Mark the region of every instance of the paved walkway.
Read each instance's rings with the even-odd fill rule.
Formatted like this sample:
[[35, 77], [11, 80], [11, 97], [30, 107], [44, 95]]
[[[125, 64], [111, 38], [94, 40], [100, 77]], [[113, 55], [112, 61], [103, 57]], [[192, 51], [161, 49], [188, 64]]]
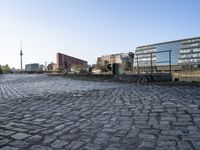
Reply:
[[70, 149], [95, 150], [115, 150], [152, 149], [181, 150], [200, 149], [200, 88], [193, 86], [170, 86], [144, 85], [132, 84], [132, 85], [113, 83], [93, 82], [71, 80], [58, 77], [50, 77], [42, 75], [4, 75], [0, 77], [0, 150], [54, 150], [66, 150]]

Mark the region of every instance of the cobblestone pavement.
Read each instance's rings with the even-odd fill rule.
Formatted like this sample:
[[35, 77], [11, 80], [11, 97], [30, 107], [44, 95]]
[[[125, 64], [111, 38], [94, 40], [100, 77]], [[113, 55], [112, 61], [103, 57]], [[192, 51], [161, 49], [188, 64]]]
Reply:
[[180, 150], [200, 149], [200, 88], [196, 86], [172, 86], [127, 84], [79, 81], [41, 75], [4, 75], [0, 77], [0, 150], [58, 150], [78, 149], [87, 150], [99, 150], [103, 149], [110, 150], [133, 150], [135, 149]]

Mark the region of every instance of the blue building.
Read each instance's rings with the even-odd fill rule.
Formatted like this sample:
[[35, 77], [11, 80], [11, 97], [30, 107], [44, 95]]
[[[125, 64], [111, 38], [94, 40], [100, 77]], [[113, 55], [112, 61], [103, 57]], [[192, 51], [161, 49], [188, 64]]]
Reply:
[[158, 66], [167, 66], [171, 61], [172, 69], [173, 70], [178, 70], [185, 67], [194, 68], [200, 68], [200, 37], [196, 37], [194, 38], [185, 39], [179, 40], [166, 42], [148, 45], [142, 46], [137, 47], [135, 51], [134, 63], [134, 67], [141, 67]]

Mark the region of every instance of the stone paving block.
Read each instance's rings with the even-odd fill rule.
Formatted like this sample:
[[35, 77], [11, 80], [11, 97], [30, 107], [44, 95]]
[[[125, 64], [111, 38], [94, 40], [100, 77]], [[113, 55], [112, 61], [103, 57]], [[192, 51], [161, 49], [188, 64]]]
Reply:
[[184, 150], [193, 150], [193, 148], [189, 142], [185, 141], [182, 141], [178, 143], [178, 145], [179, 149]]
[[179, 130], [162, 130], [161, 133], [163, 135], [176, 135], [174, 136], [180, 135], [184, 135], [183, 131]]
[[19, 140], [22, 140], [26, 138], [31, 136], [31, 135], [24, 133], [17, 133], [11, 136], [13, 139]]
[[21, 150], [19, 148], [8, 146], [1, 148], [0, 150]]
[[158, 146], [161, 147], [165, 147], [170, 146], [168, 147], [172, 146], [175, 146], [176, 144], [176, 142], [172, 141], [158, 141]]
[[32, 121], [37, 122], [43, 122], [47, 120], [44, 118], [38, 118]]
[[63, 125], [60, 125], [54, 128], [56, 130], [60, 130], [64, 128], [65, 127], [64, 123]]
[[104, 150], [125, 150], [125, 147], [121, 146], [123, 145], [117, 144], [111, 144]]
[[42, 142], [42, 136], [38, 135], [34, 135], [30, 137], [25, 141], [31, 144], [36, 144], [34, 143]]
[[85, 143], [89, 143], [91, 141], [90, 136], [88, 136], [84, 135], [80, 137], [79, 140], [80, 141]]
[[155, 139], [156, 138], [155, 135], [149, 134], [139, 134], [139, 138], [148, 139]]
[[83, 147], [83, 150], [85, 149], [86, 150], [101, 150], [102, 148], [100, 145], [91, 143], [88, 143], [87, 145]]
[[46, 145], [47, 144], [51, 143], [56, 139], [58, 138], [55, 136], [45, 136], [43, 143], [44, 144]]
[[29, 145], [29, 143], [22, 141], [17, 140], [10, 142], [9, 145], [14, 147], [26, 149]]
[[63, 147], [69, 143], [68, 141], [57, 140], [55, 141], [50, 145], [54, 148], [57, 149], [59, 149]]
[[101, 146], [106, 145], [107, 145], [109, 141], [108, 142], [108, 138], [105, 138], [99, 137], [95, 139], [94, 143], [99, 145], [103, 145]]
[[32, 150], [53, 150], [51, 147], [39, 145], [34, 145], [29, 149]]
[[4, 138], [0, 140], [0, 146], [6, 145], [12, 140], [6, 139], [8, 138]]
[[110, 138], [110, 142], [119, 143], [120, 142], [120, 138], [118, 137], [113, 136], [113, 137]]
[[17, 76], [13, 75], [9, 76], [2, 76], [7, 80], [0, 80], [0, 98], [3, 98], [0, 105], [0, 148], [21, 149], [38, 149], [43, 150], [50, 149], [92, 149], [138, 149], [142, 150], [149, 149], [173, 149], [199, 149], [200, 145], [200, 106], [200, 99], [199, 87], [186, 85], [182, 86], [173, 85], [173, 86], [154, 84], [123, 84], [119, 83], [80, 81], [43, 75], [21, 75]]
[[73, 150], [80, 149], [81, 149], [81, 148], [85, 143], [84, 142], [76, 141], [72, 141], [67, 147]]
[[141, 148], [153, 148], [154, 147], [154, 143], [150, 141], [144, 141], [138, 146]]
[[106, 128], [101, 131], [105, 132], [110, 133], [114, 133], [118, 130], [111, 128]]
[[167, 146], [169, 147], [157, 147], [156, 150], [177, 150], [177, 148], [172, 146]]
[[60, 136], [61, 141], [62, 140], [69, 141], [73, 140], [77, 138], [78, 138], [80, 137], [76, 134], [67, 134]]
[[0, 131], [0, 135], [5, 136], [9, 136], [15, 133], [15, 131], [11, 131], [7, 130], [8, 131]]

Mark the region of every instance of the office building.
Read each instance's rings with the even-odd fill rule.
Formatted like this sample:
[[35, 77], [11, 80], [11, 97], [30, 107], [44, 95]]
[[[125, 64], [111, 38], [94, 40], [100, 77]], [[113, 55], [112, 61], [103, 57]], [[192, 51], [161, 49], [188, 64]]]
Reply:
[[25, 67], [25, 71], [31, 72], [38, 71], [40, 70], [39, 65], [38, 63], [34, 63], [32, 64], [26, 64]]
[[200, 37], [194, 37], [196, 38], [191, 38], [173, 41], [166, 42], [148, 45], [142, 46], [137, 47], [135, 51], [134, 63], [134, 67], [140, 67], [144, 66], [144, 67], [152, 65], [155, 66], [167, 66], [170, 62], [171, 59], [172, 70], [180, 70], [180, 69], [185, 67], [194, 68], [200, 68]]

